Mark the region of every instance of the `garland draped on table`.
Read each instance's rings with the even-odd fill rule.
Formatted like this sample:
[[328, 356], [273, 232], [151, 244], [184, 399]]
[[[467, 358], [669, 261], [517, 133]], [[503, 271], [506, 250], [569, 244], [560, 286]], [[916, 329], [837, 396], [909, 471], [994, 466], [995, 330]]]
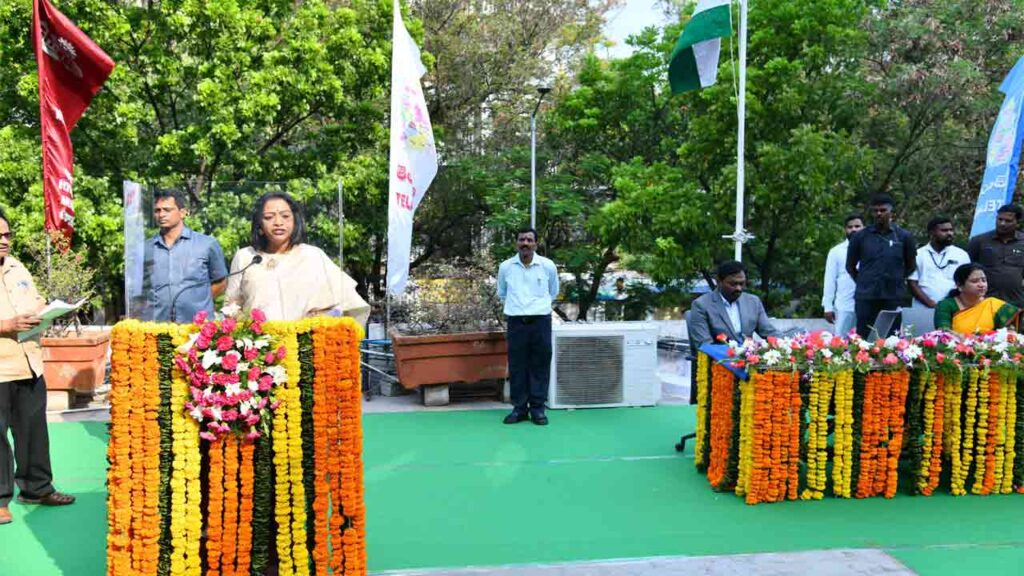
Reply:
[[[274, 389], [280, 404], [273, 412], [269, 436], [253, 439], [230, 433], [209, 442], [200, 439], [199, 424], [185, 406], [194, 396], [184, 375], [174, 364], [175, 349], [191, 340], [198, 326], [120, 322], [112, 332], [111, 403], [108, 485], [108, 575], [155, 574], [160, 576], [263, 575], [276, 555], [280, 575], [366, 574], [365, 512], [363, 504], [361, 394], [358, 345], [363, 331], [352, 319], [318, 318], [294, 322], [266, 322], [262, 328], [285, 348], [284, 367], [288, 378]], [[205, 472], [200, 462], [205, 452], [209, 464]]]
[[[937, 331], [915, 339], [893, 337], [873, 342], [822, 334], [729, 346], [727, 360], [716, 362], [703, 352], [698, 354], [696, 372], [697, 389], [695, 462], [715, 491], [733, 491], [749, 504], [799, 499], [893, 497], [900, 487], [902, 463], [906, 491], [929, 496], [944, 483], [953, 495], [1024, 494], [1024, 386], [1019, 385], [1024, 344], [1015, 334], [999, 332], [962, 339]], [[724, 364], [748, 369], [748, 378], [740, 381]]]

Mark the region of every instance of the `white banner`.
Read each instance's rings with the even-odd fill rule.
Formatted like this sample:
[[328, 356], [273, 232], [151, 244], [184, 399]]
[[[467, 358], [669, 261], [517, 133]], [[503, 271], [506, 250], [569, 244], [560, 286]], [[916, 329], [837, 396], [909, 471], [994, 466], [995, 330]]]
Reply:
[[408, 281], [412, 231], [414, 213], [438, 171], [437, 156], [432, 129], [420, 81], [426, 70], [421, 60], [420, 50], [404, 26], [398, 0], [394, 1], [391, 110], [390, 135], [388, 258], [387, 263], [387, 281], [389, 294], [402, 294]]

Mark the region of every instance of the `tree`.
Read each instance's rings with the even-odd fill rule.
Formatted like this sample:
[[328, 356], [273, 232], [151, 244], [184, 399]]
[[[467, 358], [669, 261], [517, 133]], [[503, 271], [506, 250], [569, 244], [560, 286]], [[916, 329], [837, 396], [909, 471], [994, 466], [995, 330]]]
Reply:
[[[104, 271], [105, 294], [120, 292], [116, 277], [122, 257], [116, 238], [120, 180], [128, 178], [162, 186], [187, 187], [195, 210], [224, 201], [210, 198], [217, 181], [306, 181], [295, 189], [306, 200], [335, 197], [335, 182], [344, 177], [348, 208], [358, 218], [346, 232], [350, 267], [359, 281], [371, 275], [374, 259], [364, 236], [384, 228], [386, 173], [386, 117], [389, 76], [391, 3], [366, 0], [292, 2], [281, 0], [172, 0], [140, 6], [130, 3], [85, 0], [60, 7], [118, 63], [118, 67], [72, 135], [76, 146], [78, 243], [88, 244], [93, 266]], [[31, 1], [19, 0], [0, 6], [0, 67], [11, 80], [0, 87], [0, 118], [6, 118], [2, 136], [18, 155], [16, 174], [19, 195], [6, 201], [27, 217], [38, 213], [32, 204], [40, 191], [30, 188], [38, 178], [28, 167], [38, 155], [37, 100], [34, 59], [30, 43]], [[328, 253], [337, 249], [337, 223], [319, 213], [313, 226]], [[237, 246], [238, 230], [212, 230], [223, 239], [228, 254]], [[112, 217], [94, 237], [89, 231], [94, 216]]]

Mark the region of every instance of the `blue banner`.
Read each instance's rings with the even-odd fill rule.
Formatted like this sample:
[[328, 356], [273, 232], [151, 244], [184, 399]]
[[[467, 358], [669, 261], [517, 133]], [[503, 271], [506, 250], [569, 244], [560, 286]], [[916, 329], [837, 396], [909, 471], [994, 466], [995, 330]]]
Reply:
[[996, 213], [998, 208], [1013, 201], [1018, 171], [1022, 137], [1024, 133], [1021, 110], [1024, 103], [1024, 57], [1021, 57], [999, 87], [1000, 91], [1006, 95], [991, 134], [987, 152], [986, 165], [979, 197], [977, 202], [970, 237], [992, 231], [995, 227]]

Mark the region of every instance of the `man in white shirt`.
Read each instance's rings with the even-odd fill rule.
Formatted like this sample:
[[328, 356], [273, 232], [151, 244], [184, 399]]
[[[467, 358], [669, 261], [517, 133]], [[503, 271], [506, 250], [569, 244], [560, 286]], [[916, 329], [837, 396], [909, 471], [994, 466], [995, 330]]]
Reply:
[[954, 229], [951, 219], [944, 216], [938, 216], [931, 219], [928, 224], [929, 243], [919, 248], [916, 254], [916, 269], [908, 278], [908, 284], [913, 296], [913, 309], [935, 308], [938, 302], [945, 298], [956, 285], [953, 276], [958, 267], [971, 261], [967, 252], [953, 245]]
[[548, 393], [552, 352], [552, 327], [551, 322], [552, 304], [559, 291], [557, 268], [551, 260], [536, 254], [537, 234], [533, 228], [524, 228], [517, 232], [517, 254], [500, 264], [497, 281], [497, 294], [504, 303], [504, 312], [506, 316], [508, 361], [510, 393], [513, 409], [504, 419], [504, 424], [514, 424], [529, 419], [536, 425], [548, 425], [545, 409]]
[[828, 322], [835, 325], [834, 333], [845, 336], [856, 325], [855, 298], [856, 283], [846, 270], [846, 263], [849, 238], [854, 234], [864, 228], [864, 218], [858, 214], [848, 215], [844, 222], [846, 240], [831, 248], [827, 257], [824, 279], [824, 288], [822, 302], [824, 317]]

